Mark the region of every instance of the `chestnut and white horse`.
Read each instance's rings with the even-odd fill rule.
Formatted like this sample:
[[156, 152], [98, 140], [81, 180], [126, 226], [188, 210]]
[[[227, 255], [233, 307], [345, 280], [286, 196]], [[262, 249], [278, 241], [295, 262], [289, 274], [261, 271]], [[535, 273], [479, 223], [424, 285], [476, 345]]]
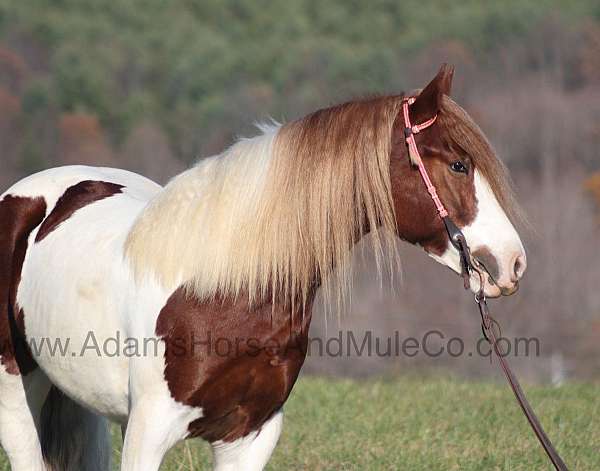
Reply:
[[[138, 175], [122, 170], [76, 166], [50, 169], [23, 179], [4, 193], [0, 200], [0, 438], [14, 471], [109, 469], [108, 419], [122, 425], [125, 433], [121, 470], [157, 471], [166, 452], [181, 439], [200, 436], [212, 445], [215, 470], [262, 470], [269, 459], [282, 429], [282, 410], [304, 362], [313, 298], [322, 281], [334, 269], [348, 279], [350, 249], [368, 231], [379, 258], [384, 262], [397, 257], [387, 237], [391, 234], [420, 247], [442, 264], [460, 272], [459, 259], [419, 175], [409, 164], [400, 109], [401, 95], [354, 101], [318, 111], [293, 123], [263, 127], [259, 136], [241, 140], [219, 156], [209, 157], [175, 178], [164, 188]], [[452, 70], [446, 66], [418, 96], [410, 109], [411, 122], [418, 123], [437, 115], [436, 123], [416, 136], [419, 150], [449, 214], [464, 233], [472, 252], [490, 274], [484, 290], [489, 297], [514, 293], [527, 264], [522, 243], [510, 220], [514, 205], [505, 171], [480, 129], [449, 96]], [[473, 290], [479, 289], [479, 278], [472, 279]]]

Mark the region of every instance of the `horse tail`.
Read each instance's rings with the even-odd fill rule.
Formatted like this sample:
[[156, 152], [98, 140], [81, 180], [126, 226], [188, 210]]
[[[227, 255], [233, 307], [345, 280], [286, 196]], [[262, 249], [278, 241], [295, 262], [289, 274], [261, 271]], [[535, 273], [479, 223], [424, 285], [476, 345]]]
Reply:
[[106, 419], [93, 413], [77, 404], [53, 386], [50, 391], [41, 412], [41, 444], [44, 457], [49, 471], [109, 471], [110, 465], [111, 445], [108, 424]]

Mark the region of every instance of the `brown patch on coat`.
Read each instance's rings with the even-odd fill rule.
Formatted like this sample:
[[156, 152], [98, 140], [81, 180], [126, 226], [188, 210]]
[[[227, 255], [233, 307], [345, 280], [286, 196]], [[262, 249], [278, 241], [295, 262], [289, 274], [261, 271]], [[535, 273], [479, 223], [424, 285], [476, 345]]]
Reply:
[[86, 180], [78, 183], [68, 188], [58, 200], [54, 208], [44, 221], [37, 234], [35, 242], [39, 242], [45, 238], [78, 210], [90, 204], [122, 192], [124, 186], [109, 182]]
[[0, 204], [0, 361], [5, 367], [8, 373], [13, 375], [26, 374], [36, 368], [36, 364], [31, 355], [26, 344], [24, 334], [24, 312], [16, 305], [16, 296], [21, 277], [22, 268], [28, 246], [28, 238], [32, 231], [43, 221], [46, 211], [46, 203], [43, 197], [34, 198], [6, 195]]
[[201, 437], [210, 442], [221, 441], [231, 442], [260, 428], [286, 402], [306, 357], [311, 312], [310, 308], [292, 310], [284, 305], [268, 302], [250, 307], [248, 300], [217, 299], [201, 302], [187, 296], [184, 289], [180, 287], [169, 299], [158, 317], [156, 332], [166, 343], [166, 360], [165, 377], [174, 400], [185, 405], [202, 408], [204, 416], [189, 424], [190, 437]]

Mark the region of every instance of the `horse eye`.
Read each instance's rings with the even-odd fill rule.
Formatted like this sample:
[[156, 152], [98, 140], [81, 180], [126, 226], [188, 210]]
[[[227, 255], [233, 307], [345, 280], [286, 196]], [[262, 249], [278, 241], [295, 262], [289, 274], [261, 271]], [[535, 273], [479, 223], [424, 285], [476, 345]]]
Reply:
[[457, 162], [453, 162], [450, 166], [451, 170], [457, 173], [461, 173], [468, 174], [468, 170], [466, 166], [460, 161], [455, 161]]

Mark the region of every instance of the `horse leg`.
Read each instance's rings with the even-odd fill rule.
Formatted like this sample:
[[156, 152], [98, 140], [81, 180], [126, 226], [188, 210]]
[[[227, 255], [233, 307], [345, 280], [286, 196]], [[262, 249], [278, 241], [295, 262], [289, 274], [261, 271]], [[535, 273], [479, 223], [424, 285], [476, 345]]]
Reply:
[[282, 427], [283, 413], [279, 410], [263, 425], [259, 431], [252, 433], [233, 442], [216, 442], [212, 444], [214, 460], [214, 471], [262, 471], [268, 462], [281, 434]]
[[46, 469], [41, 448], [39, 426], [41, 410], [49, 390], [50, 384], [45, 375], [38, 369], [25, 376], [18, 374], [9, 374], [0, 367], [0, 442], [8, 457], [12, 471], [41, 471]]
[[60, 391], [57, 387], [53, 386], [50, 391], [42, 409], [41, 418], [41, 434], [42, 450], [49, 471], [106, 471], [110, 470], [111, 446], [107, 420], [103, 417], [97, 415], [76, 403]]
[[171, 447], [188, 435], [188, 424], [200, 416], [200, 410], [177, 404], [165, 393], [157, 393], [144, 396], [133, 400], [126, 429], [123, 450], [121, 471], [157, 471], [165, 455]]

